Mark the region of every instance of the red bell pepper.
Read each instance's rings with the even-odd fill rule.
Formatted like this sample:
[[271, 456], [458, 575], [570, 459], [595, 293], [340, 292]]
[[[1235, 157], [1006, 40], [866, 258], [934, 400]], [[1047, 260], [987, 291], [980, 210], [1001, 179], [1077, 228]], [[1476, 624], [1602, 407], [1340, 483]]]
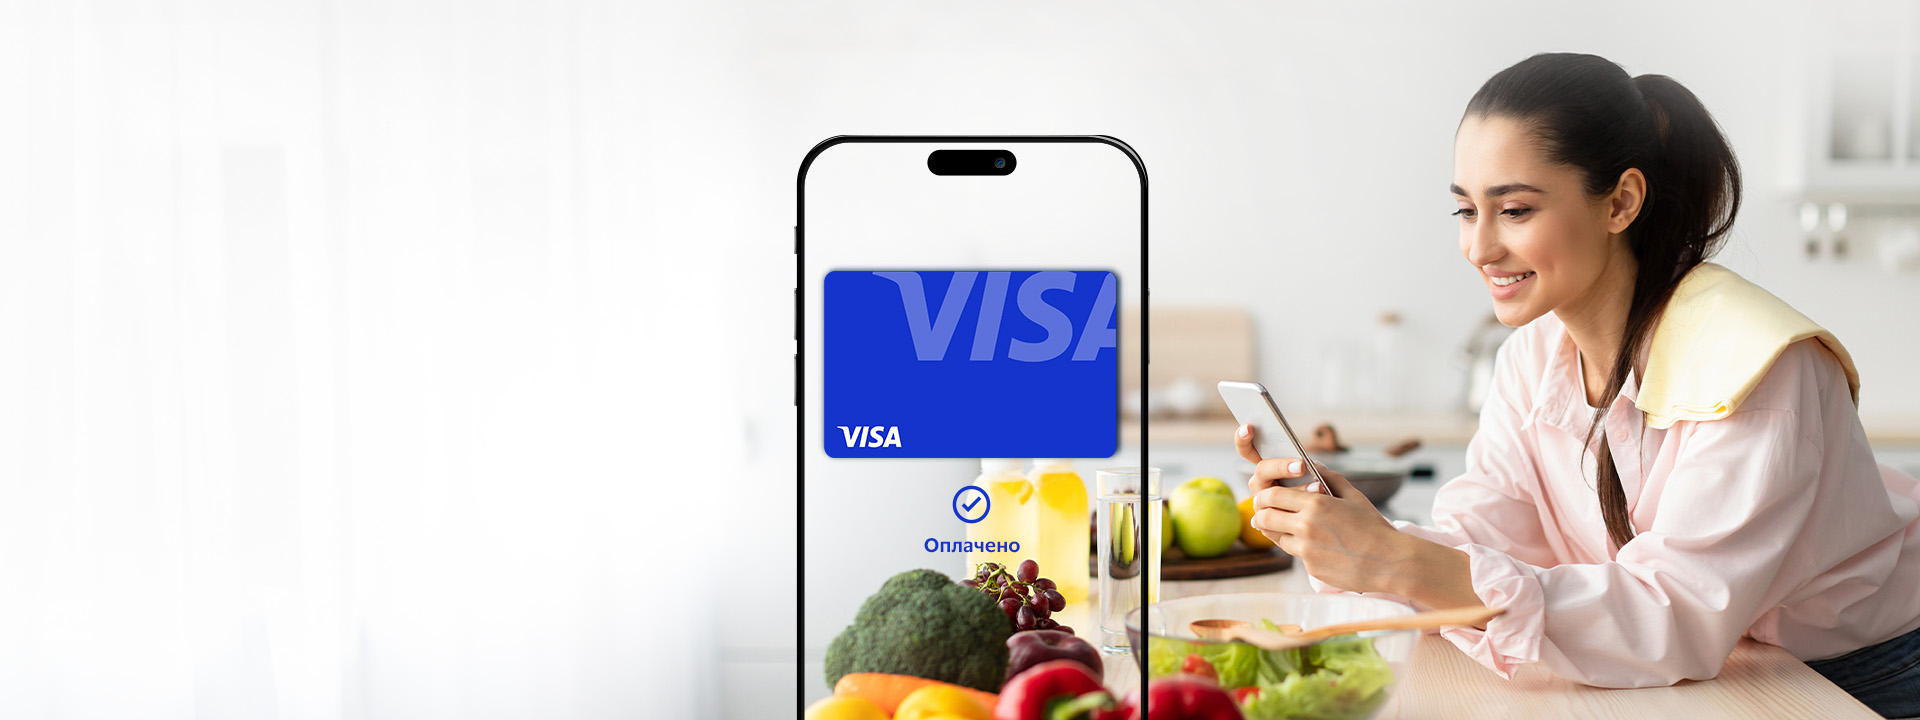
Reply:
[[1112, 696], [1106, 693], [1098, 678], [1084, 665], [1074, 660], [1053, 660], [1036, 665], [1016, 676], [1002, 687], [993, 714], [994, 720], [1107, 720], [1114, 717], [1115, 706]]
[[1141, 694], [1138, 687], [1130, 691], [1121, 703], [1107, 715], [1097, 720], [1141, 720]]
[[1242, 715], [1234, 699], [1213, 680], [1202, 676], [1177, 674], [1151, 681], [1148, 690], [1148, 720], [1241, 720]]

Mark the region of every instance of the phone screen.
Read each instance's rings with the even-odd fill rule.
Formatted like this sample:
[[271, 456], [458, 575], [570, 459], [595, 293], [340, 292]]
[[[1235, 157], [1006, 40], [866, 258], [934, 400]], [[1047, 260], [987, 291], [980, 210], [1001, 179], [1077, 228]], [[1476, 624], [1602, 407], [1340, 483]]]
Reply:
[[[1145, 465], [1136, 417], [1144, 357], [1139, 326], [1146, 300], [1145, 173], [1131, 149], [1109, 138], [835, 138], [814, 149], [800, 176], [797, 362], [802, 508], [798, 672], [802, 705], [832, 694], [827, 653], [890, 577], [927, 568], [958, 582], [975, 576], [977, 563], [992, 557], [1013, 570], [1017, 560], [1033, 559], [1068, 603], [1046, 618], [1098, 646], [1100, 640], [1089, 565], [1098, 470]], [[1133, 663], [1113, 663], [1107, 674], [1137, 672]], [[869, 668], [841, 656], [838, 670]]]

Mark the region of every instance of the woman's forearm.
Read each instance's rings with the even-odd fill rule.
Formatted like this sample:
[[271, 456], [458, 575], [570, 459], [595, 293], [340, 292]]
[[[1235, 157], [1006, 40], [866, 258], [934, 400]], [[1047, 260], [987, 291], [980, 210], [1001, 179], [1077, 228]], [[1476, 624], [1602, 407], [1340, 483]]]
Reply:
[[1485, 606], [1473, 589], [1468, 555], [1463, 551], [1403, 533], [1402, 561], [1398, 564], [1400, 571], [1383, 580], [1388, 591], [1436, 609]]

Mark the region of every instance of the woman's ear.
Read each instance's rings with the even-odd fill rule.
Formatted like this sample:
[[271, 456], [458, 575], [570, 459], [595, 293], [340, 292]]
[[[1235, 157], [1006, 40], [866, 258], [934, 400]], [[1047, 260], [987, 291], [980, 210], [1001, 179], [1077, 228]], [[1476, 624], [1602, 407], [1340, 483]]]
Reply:
[[1623, 172], [1607, 199], [1608, 207], [1607, 227], [1609, 233], [1621, 233], [1632, 224], [1641, 210], [1646, 197], [1647, 186], [1645, 176], [1638, 168], [1630, 168]]

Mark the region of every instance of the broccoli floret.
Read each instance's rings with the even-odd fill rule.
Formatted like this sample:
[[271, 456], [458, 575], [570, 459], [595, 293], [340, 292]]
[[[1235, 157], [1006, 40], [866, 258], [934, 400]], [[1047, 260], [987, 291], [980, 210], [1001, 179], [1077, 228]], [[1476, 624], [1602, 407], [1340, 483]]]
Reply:
[[831, 642], [825, 656], [826, 682], [831, 688], [846, 674], [863, 672], [892, 673], [932, 679], [996, 693], [1003, 682], [1010, 657], [1006, 642], [1012, 631], [1005, 615], [985, 592], [954, 583], [950, 578], [936, 571], [923, 569], [896, 574], [861, 605], [854, 622]]

